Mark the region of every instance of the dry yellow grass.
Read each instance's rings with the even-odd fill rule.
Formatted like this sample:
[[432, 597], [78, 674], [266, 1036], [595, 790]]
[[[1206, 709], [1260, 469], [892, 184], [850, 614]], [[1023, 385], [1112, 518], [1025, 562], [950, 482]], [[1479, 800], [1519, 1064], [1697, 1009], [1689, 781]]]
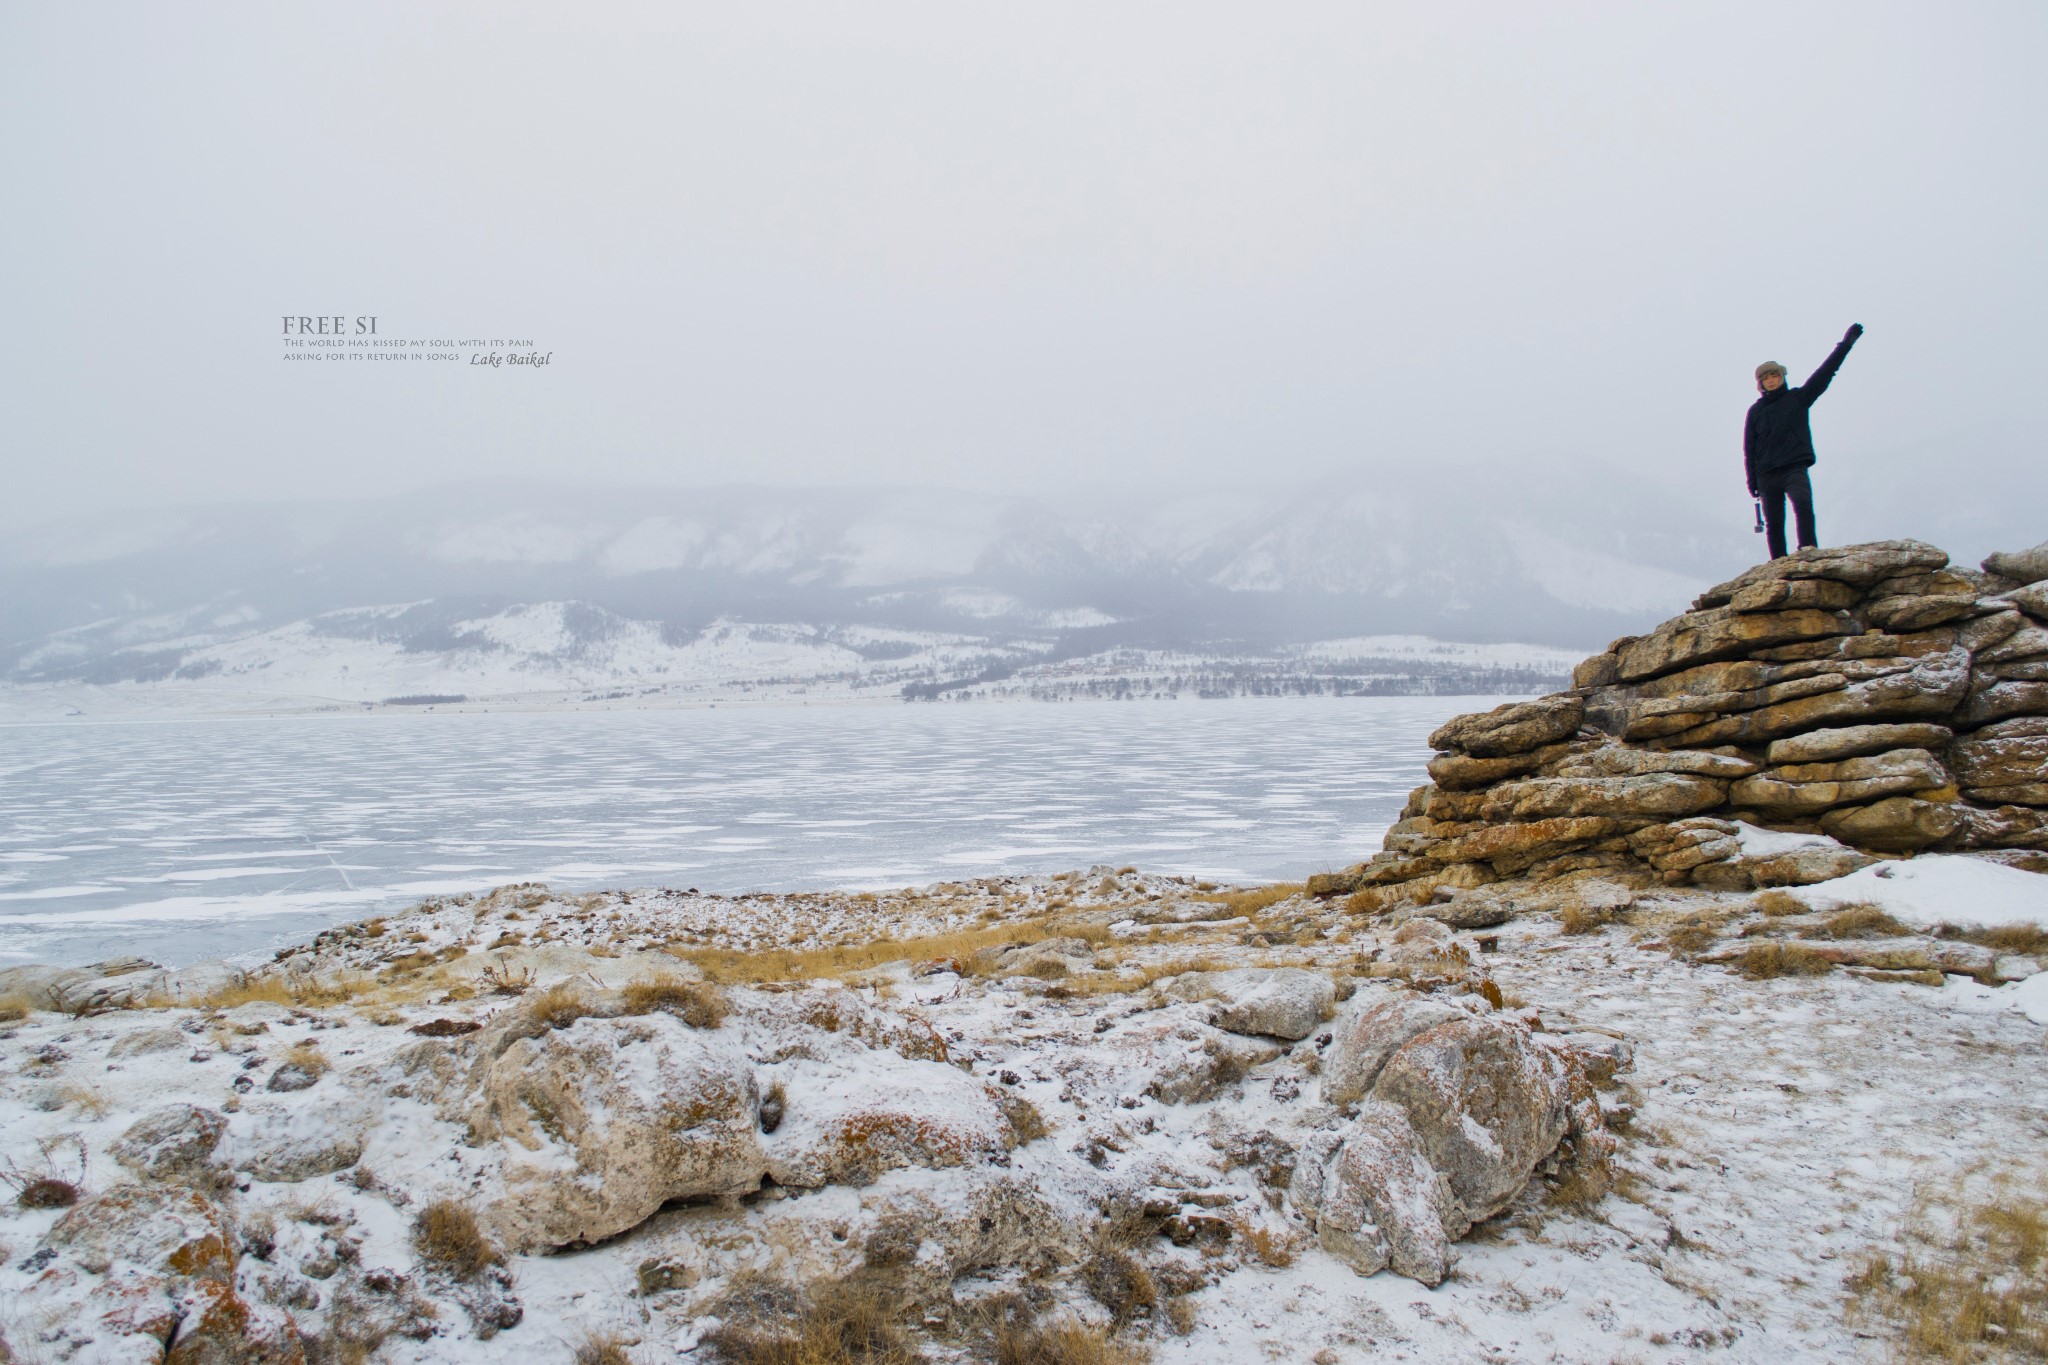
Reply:
[[1820, 931], [1823, 936], [1837, 939], [1865, 937], [1890, 937], [1910, 934], [1911, 930], [1878, 907], [1867, 904], [1853, 904], [1841, 907], [1825, 922]]
[[593, 1012], [593, 1006], [578, 986], [572, 982], [564, 981], [551, 986], [525, 1003], [524, 1009], [534, 1021], [549, 1028], [562, 1029]]
[[753, 952], [711, 948], [674, 948], [672, 954], [697, 966], [711, 982], [740, 985], [766, 981], [831, 979], [896, 963], [950, 958], [969, 974], [985, 971], [975, 958], [982, 949], [1011, 943], [1030, 944], [1051, 936], [1052, 930], [1043, 920], [1028, 921], [957, 930], [935, 935], [897, 939], [890, 938], [804, 950], [775, 949]]
[[294, 980], [281, 973], [271, 972], [249, 978], [239, 985], [223, 988], [194, 1002], [204, 1009], [228, 1009], [248, 1003], [272, 1003], [289, 1007], [310, 1008], [345, 1003], [384, 993], [376, 990], [368, 979], [358, 974], [348, 974], [316, 980]]
[[2011, 924], [1993, 927], [1943, 925], [1937, 932], [1940, 936], [1972, 942], [1999, 952], [2048, 958], [2048, 928], [2035, 924]]
[[706, 1029], [717, 1028], [726, 1016], [728, 1003], [717, 988], [706, 983], [670, 976], [655, 976], [630, 982], [624, 989], [623, 998], [627, 1013], [641, 1015], [659, 1011], [674, 1014], [693, 1028]]
[[1595, 934], [1612, 922], [1612, 912], [1604, 907], [1589, 906], [1575, 901], [1566, 904], [1560, 912], [1559, 918], [1562, 931], [1569, 935]]
[[623, 1334], [607, 1330], [587, 1330], [572, 1346], [571, 1357], [572, 1365], [634, 1365]]
[[1750, 943], [1733, 962], [1744, 976], [1754, 979], [1766, 979], [1789, 976], [1819, 976], [1833, 970], [1834, 964], [1813, 949], [1799, 944], [1791, 944], [1765, 940]]
[[742, 1271], [717, 1304], [722, 1324], [705, 1338], [728, 1365], [913, 1365], [923, 1359], [901, 1325], [909, 1307], [887, 1276], [867, 1273], [801, 1288]]
[[1237, 915], [1250, 917], [1305, 890], [1302, 883], [1276, 883], [1266, 886], [1201, 894], [1196, 899], [1226, 906]]
[[1151, 1358], [1150, 1351], [1141, 1345], [1115, 1340], [1106, 1328], [1087, 1325], [1070, 1318], [1047, 1325], [1021, 1322], [1002, 1324], [995, 1330], [993, 1344], [995, 1365], [1142, 1365]]
[[489, 1266], [503, 1264], [504, 1256], [481, 1231], [471, 1209], [465, 1204], [453, 1199], [440, 1199], [428, 1203], [415, 1219], [412, 1231], [413, 1247], [423, 1262], [443, 1270], [458, 1280], [473, 1280]]
[[1750, 908], [1756, 913], [1771, 917], [1781, 917], [1811, 913], [1812, 906], [1783, 889], [1770, 889], [1757, 894], [1750, 903]]
[[1954, 1190], [1924, 1190], [1893, 1244], [1871, 1250], [1847, 1283], [1851, 1319], [1884, 1325], [1893, 1332], [1897, 1357], [1915, 1361], [1966, 1362], [1994, 1359], [2048, 1360], [2048, 1206], [2038, 1185], [2007, 1176], [1977, 1198], [1960, 1197]]
[[284, 1055], [283, 1064], [293, 1066], [316, 1078], [325, 1074], [329, 1069], [330, 1063], [315, 1044], [308, 1042], [301, 1042], [289, 1048]]

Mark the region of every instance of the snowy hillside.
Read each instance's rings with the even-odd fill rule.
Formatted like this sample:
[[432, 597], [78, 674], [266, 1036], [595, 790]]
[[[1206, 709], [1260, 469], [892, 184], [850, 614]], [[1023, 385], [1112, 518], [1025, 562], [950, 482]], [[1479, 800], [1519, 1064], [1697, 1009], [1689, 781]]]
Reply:
[[1446, 690], [1501, 690], [1458, 670], [1517, 666], [1501, 653], [1455, 661], [1428, 644], [1358, 646], [1377, 637], [1533, 644], [1541, 673], [1682, 606], [1689, 584], [1740, 562], [1746, 544], [1688, 530], [1665, 509], [1609, 489], [1598, 506], [1505, 486], [1475, 490], [1452, 518], [1419, 495], [1328, 485], [1259, 497], [1203, 494], [1139, 504], [1065, 504], [924, 488], [608, 490], [526, 486], [463, 487], [378, 503], [229, 507], [41, 528], [0, 549], [0, 680], [25, 687], [152, 689], [152, 706], [209, 693], [370, 703], [408, 695], [564, 696], [644, 689], [691, 693], [745, 685], [869, 692], [1000, 683], [1032, 693], [1031, 667], [1094, 679], [1153, 677], [1145, 690], [1239, 688], [1189, 661], [1259, 661], [1267, 673], [1386, 678], [1359, 660], [1407, 659], [1395, 672]]

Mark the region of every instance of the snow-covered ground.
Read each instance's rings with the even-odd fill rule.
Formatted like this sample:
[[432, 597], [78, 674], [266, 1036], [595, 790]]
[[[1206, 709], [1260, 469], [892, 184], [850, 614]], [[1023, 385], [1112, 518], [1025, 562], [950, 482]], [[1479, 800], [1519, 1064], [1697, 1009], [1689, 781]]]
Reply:
[[[1928, 1197], [2005, 1178], [2038, 1192], [2048, 1180], [2042, 975], [2014, 962], [1999, 985], [1950, 976], [1936, 987], [1845, 974], [1758, 980], [1672, 952], [1663, 931], [1684, 915], [1715, 915], [1729, 941], [1776, 931], [1749, 896], [1682, 889], [1647, 892], [1606, 929], [1567, 936], [1549, 909], [1572, 891], [1532, 889], [1510, 923], [1459, 939], [1462, 956], [1503, 995], [1503, 1011], [1552, 1037], [1622, 1041], [1627, 1062], [1598, 1103], [1620, 1135], [1617, 1184], [1601, 1198], [1562, 1202], [1541, 1182], [1461, 1245], [1452, 1274], [1435, 1289], [1388, 1272], [1363, 1278], [1318, 1245], [1272, 1162], [1295, 1160], [1336, 1115], [1321, 1099], [1323, 1033], [1278, 1047], [1200, 1095], [1161, 1089], [1161, 1040], [1205, 1017], [1169, 991], [1171, 972], [1249, 964], [1303, 966], [1336, 982], [1350, 1012], [1406, 992], [1380, 965], [1398, 959], [1396, 931], [1300, 896], [1235, 903], [1188, 880], [1093, 868], [1087, 874], [950, 883], [880, 895], [714, 897], [652, 891], [566, 899], [533, 887], [426, 905], [293, 958], [292, 979], [358, 981], [319, 1003], [119, 1010], [80, 1020], [39, 1012], [10, 1027], [0, 1119], [18, 1149], [77, 1136], [96, 1187], [117, 1178], [110, 1147], [144, 1109], [176, 1101], [226, 1114], [223, 1160], [266, 1167], [226, 1195], [239, 1226], [272, 1229], [242, 1253], [241, 1291], [316, 1330], [363, 1284], [434, 1304], [434, 1336], [386, 1339], [379, 1361], [490, 1361], [565, 1350], [588, 1332], [606, 1333], [636, 1363], [697, 1359], [738, 1288], [898, 1264], [941, 1270], [999, 1214], [1046, 1207], [1075, 1231], [1003, 1225], [1013, 1258], [939, 1280], [958, 1312], [925, 1310], [917, 1331], [931, 1360], [977, 1359], [967, 1306], [1004, 1292], [1024, 1293], [1038, 1312], [1107, 1327], [1122, 1290], [1070, 1259], [1035, 1260], [1032, 1237], [1062, 1246], [1117, 1207], [1152, 1210], [1119, 1234], [1155, 1294], [1114, 1335], [1159, 1361], [1839, 1361], [1887, 1358], [1892, 1328], [1848, 1313], [1850, 1281]], [[485, 1207], [502, 1195], [490, 1156], [450, 1126], [467, 1047], [407, 1032], [436, 1020], [506, 1020], [521, 1003], [484, 992], [478, 972], [616, 986], [665, 964], [779, 979], [731, 989], [730, 1033], [758, 1050], [765, 1019], [827, 1014], [867, 1037], [909, 1018], [991, 1093], [1026, 1100], [1048, 1129], [995, 1161], [889, 1170], [873, 1180], [668, 1208], [624, 1234], [566, 1254], [512, 1256], [508, 1282], [524, 1320], [479, 1341], [464, 1290], [419, 1260], [409, 1233], [422, 1200], [450, 1193]], [[1804, 892], [1962, 923], [1995, 902], [2048, 928], [2048, 902], [1974, 859], [1936, 856], [1885, 864], [1895, 875]], [[68, 1302], [63, 1260], [35, 1252], [58, 1213], [9, 1209], [0, 1215], [0, 1290], [21, 1310]], [[1000, 943], [1010, 927], [1087, 935], [1069, 969], [978, 971], [924, 956]], [[767, 1069], [790, 1080], [789, 1142], [804, 1141], [799, 1112], [864, 1085], [850, 1040]], [[305, 1047], [335, 1063], [311, 1089], [250, 1089]], [[884, 1258], [909, 1210], [911, 1261]], [[872, 952], [875, 942], [933, 936], [933, 948]], [[760, 972], [750, 953], [815, 953]], [[806, 1067], [837, 1080], [807, 1100]], [[907, 1062], [879, 1051], [869, 1081]], [[334, 1157], [336, 1125], [362, 1138]]]
[[[397, 623], [418, 603], [365, 608], [254, 631], [239, 616], [209, 623], [206, 631], [149, 640], [138, 652], [178, 659], [175, 669], [146, 681], [0, 683], [0, 723], [180, 715], [283, 714], [399, 706], [556, 708], [899, 701], [911, 687], [952, 700], [1066, 700], [1077, 696], [1146, 697], [1288, 693], [1526, 693], [1556, 685], [1579, 659], [1579, 652], [1535, 645], [1454, 643], [1413, 636], [1360, 637], [1267, 651], [1114, 650], [1054, 657], [1054, 637], [974, 634], [722, 619], [686, 636], [576, 602], [545, 602], [455, 622], [429, 646], [401, 635]], [[1044, 617], [1047, 629], [1075, 629], [1104, 623], [1086, 611]], [[29, 657], [24, 667], [41, 666], [62, 640]], [[993, 613], [1016, 603], [980, 602]]]

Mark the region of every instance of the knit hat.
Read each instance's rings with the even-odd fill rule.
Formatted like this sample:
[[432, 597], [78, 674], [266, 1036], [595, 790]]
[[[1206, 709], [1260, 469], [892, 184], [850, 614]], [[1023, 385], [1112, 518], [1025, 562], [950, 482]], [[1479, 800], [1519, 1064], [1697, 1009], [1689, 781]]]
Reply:
[[1780, 363], [1773, 361], [1768, 361], [1761, 364], [1756, 368], [1755, 377], [1760, 381], [1768, 374], [1775, 373], [1781, 376], [1787, 375], [1786, 368]]

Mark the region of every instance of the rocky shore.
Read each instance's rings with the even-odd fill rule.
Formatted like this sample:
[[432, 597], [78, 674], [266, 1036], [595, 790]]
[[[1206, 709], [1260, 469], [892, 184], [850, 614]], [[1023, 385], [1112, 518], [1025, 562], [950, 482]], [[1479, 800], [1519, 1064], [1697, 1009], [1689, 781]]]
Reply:
[[1569, 692], [1452, 721], [1431, 738], [1438, 757], [1378, 855], [1300, 886], [1229, 888], [1120, 867], [873, 893], [726, 897], [659, 888], [575, 897], [524, 884], [330, 931], [257, 971], [126, 962], [0, 971], [0, 1169], [14, 1196], [0, 1216], [0, 1359], [67, 1361], [802, 1361], [1473, 1360], [1880, 1359], [1940, 1328], [1969, 1352], [2048, 1344], [2042, 1249], [1961, 1234], [1986, 1207], [2045, 1221], [2041, 1066], [2048, 988], [2048, 546], [1964, 572], [1915, 541], [1798, 554], [1704, 593], [1693, 612], [1587, 661]]

